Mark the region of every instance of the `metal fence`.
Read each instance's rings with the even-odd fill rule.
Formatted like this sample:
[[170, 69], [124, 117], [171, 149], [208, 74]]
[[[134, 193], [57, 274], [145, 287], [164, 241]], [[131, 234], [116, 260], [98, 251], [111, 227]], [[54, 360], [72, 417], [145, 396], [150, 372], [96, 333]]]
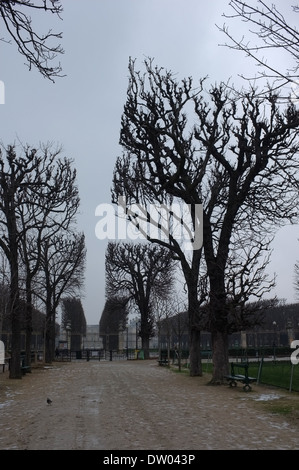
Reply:
[[83, 360], [87, 361], [94, 360], [101, 360], [110, 361], [123, 360], [144, 359], [143, 350], [130, 349], [120, 350], [91, 349], [87, 349], [76, 351], [64, 350], [58, 351], [55, 358], [56, 361], [64, 361]]

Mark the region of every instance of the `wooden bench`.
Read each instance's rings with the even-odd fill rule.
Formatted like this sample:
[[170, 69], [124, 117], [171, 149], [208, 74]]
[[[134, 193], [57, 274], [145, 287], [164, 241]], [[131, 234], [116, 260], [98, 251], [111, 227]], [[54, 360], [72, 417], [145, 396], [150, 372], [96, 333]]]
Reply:
[[167, 357], [160, 357], [162, 358], [158, 360], [159, 367], [160, 366], [164, 366], [169, 365], [169, 362]]
[[[231, 374], [224, 377], [229, 381], [229, 386], [232, 387], [236, 387], [238, 382], [244, 383], [243, 390], [247, 392], [251, 390], [251, 386], [250, 384], [257, 381], [257, 379], [248, 375], [248, 371], [249, 365], [248, 363], [231, 363]], [[236, 369], [237, 369], [240, 368], [244, 369], [244, 374], [240, 374], [236, 373]]]
[[23, 375], [25, 375], [27, 373], [31, 373], [31, 366], [21, 366], [21, 370]]
[[25, 362], [25, 359], [22, 355], [21, 358], [21, 371], [24, 376], [27, 373], [31, 373], [31, 366], [27, 366]]

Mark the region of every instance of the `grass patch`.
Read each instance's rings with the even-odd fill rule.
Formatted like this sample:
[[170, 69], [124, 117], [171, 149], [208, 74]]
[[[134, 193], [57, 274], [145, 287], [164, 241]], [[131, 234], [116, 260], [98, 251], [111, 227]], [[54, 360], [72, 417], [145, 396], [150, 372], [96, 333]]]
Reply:
[[[274, 414], [287, 415], [294, 411], [295, 407], [289, 404], [277, 404], [271, 403], [267, 408], [267, 410]], [[298, 407], [297, 410], [298, 412]]]
[[[249, 362], [249, 367], [248, 372], [250, 377], [254, 377], [259, 378], [259, 383], [262, 384], [290, 390], [290, 385], [292, 391], [299, 392], [299, 365], [292, 367], [291, 360], [285, 361], [273, 361], [253, 362]], [[202, 363], [202, 372], [210, 374], [213, 372], [213, 365], [211, 361]], [[181, 372], [184, 373], [189, 372], [189, 368], [184, 363], [181, 367]], [[171, 365], [172, 370], [179, 372], [177, 365]], [[244, 370], [239, 369], [239, 373], [244, 373]]]
[[289, 421], [294, 421], [298, 422], [299, 416], [299, 404], [298, 397], [292, 394], [288, 397], [281, 397], [274, 400], [255, 402], [255, 406], [257, 406], [265, 412], [275, 415], [279, 415], [285, 417]]
[[282, 388], [289, 390], [292, 376], [292, 390], [299, 391], [299, 369], [294, 366], [292, 370], [292, 365], [290, 361], [271, 361], [267, 362], [263, 362], [260, 369], [260, 363], [249, 363], [249, 375], [257, 377], [260, 370], [260, 372], [260, 383], [262, 384], [269, 385]]

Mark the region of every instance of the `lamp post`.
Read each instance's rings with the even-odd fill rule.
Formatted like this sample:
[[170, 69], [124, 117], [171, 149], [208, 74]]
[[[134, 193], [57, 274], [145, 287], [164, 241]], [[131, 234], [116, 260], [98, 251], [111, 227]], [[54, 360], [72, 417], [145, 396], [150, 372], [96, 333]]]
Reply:
[[273, 329], [274, 333], [273, 350], [273, 356], [275, 362], [276, 359], [276, 329], [277, 325], [276, 321], [273, 321]]
[[69, 321], [66, 325], [65, 329], [66, 329], [67, 348], [68, 352], [69, 351], [71, 347], [71, 343], [70, 339], [71, 335], [70, 336], [71, 330], [71, 325]]
[[288, 340], [290, 346], [292, 342], [294, 337], [293, 331], [293, 327], [292, 322], [289, 318], [289, 320], [287, 320], [286, 330], [287, 328]]

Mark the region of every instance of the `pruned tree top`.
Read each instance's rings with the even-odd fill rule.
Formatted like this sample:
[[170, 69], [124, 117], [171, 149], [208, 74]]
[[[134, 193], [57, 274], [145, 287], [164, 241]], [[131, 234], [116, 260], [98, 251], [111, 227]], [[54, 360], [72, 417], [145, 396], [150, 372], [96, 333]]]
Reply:
[[81, 334], [86, 335], [86, 320], [82, 304], [80, 298], [73, 297], [69, 296], [70, 297], [65, 297], [61, 300], [62, 312], [61, 323], [65, 330], [68, 323], [71, 327], [72, 334], [76, 333], [77, 334]]
[[118, 334], [120, 329], [125, 327], [128, 315], [128, 312], [126, 307], [127, 303], [127, 299], [119, 296], [113, 296], [115, 297], [110, 297], [106, 300], [99, 324], [99, 335], [112, 334]]

